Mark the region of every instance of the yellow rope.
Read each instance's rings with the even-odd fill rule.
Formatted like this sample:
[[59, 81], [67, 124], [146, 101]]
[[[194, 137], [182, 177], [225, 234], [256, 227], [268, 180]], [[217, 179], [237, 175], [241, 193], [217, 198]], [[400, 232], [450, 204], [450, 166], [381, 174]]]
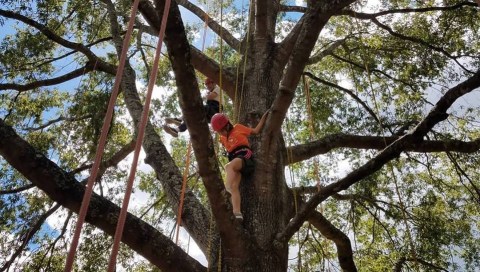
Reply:
[[[392, 174], [394, 180], [395, 190], [399, 200], [400, 207], [402, 211], [402, 218], [404, 222], [406, 230], [407, 236], [408, 241], [406, 242], [410, 244], [410, 250], [413, 256], [415, 267], [418, 265], [417, 256], [410, 229], [407, 219], [405, 208], [402, 201], [398, 186], [398, 182], [391, 163], [390, 161], [387, 165]], [[383, 123], [381, 119], [379, 114], [380, 112], [378, 104], [376, 98], [375, 94], [375, 90], [372, 83], [371, 74], [367, 62], [364, 58], [365, 54], [360, 54], [360, 55], [365, 67], [367, 74], [368, 83], [371, 90], [371, 95], [374, 106], [376, 113], [374, 113], [378, 116], [378, 120], [380, 131], [381, 131], [385, 146], [387, 146], [385, 136]], [[355, 16], [355, 22], [359, 25], [358, 19]], [[353, 74], [352, 73], [352, 77], [355, 78]]]
[[221, 245], [221, 240], [220, 238], [219, 248], [218, 259], [218, 263], [217, 270], [218, 272], [222, 272], [222, 261], [221, 256], [222, 258], [221, 250], [222, 246]]
[[223, 79], [222, 75], [223, 69], [223, 37], [222, 39], [223, 33], [223, 1], [224, 0], [220, 1], [220, 34], [219, 38], [220, 42], [220, 47], [219, 66], [219, 78], [220, 96], [220, 105], [223, 105]]
[[[292, 186], [293, 188], [297, 187], [296, 186], [294, 171], [292, 170], [292, 166], [293, 158], [292, 149], [287, 149], [287, 157], [289, 173]], [[297, 215], [298, 211], [298, 200], [297, 191], [293, 190], [294, 204], [295, 212]], [[291, 146], [290, 140], [294, 137], [291, 137], [291, 132], [289, 124], [289, 120], [287, 118], [286, 122], [287, 134], [289, 136], [288, 140], [288, 144]], [[300, 272], [301, 270], [301, 252], [300, 249], [297, 253], [297, 254], [299, 262], [298, 267]], [[297, 234], [297, 239], [300, 244], [300, 231], [299, 231], [295, 234]]]
[[[406, 216], [405, 208], [398, 188], [398, 184], [396, 176], [393, 170], [393, 166], [392, 166], [391, 162], [387, 163], [387, 164], [392, 174], [394, 180], [395, 188], [399, 201], [400, 207], [402, 211], [402, 218], [404, 222], [406, 230], [408, 242], [410, 245], [410, 250], [413, 256], [415, 267], [417, 268], [418, 264], [416, 250], [413, 241], [409, 225]], [[364, 61], [366, 72], [367, 70], [367, 76], [372, 94], [372, 98], [375, 108], [376, 114], [379, 118], [379, 127], [384, 141], [384, 145], [387, 146], [384, 131], [384, 126], [379, 114], [380, 112], [378, 104], [376, 99], [375, 92], [371, 78], [371, 74], [368, 68], [366, 61]]]
[[[307, 109], [309, 132], [310, 130], [309, 138], [310, 136], [310, 141], [313, 141], [315, 134], [314, 128], [313, 113], [311, 104], [311, 100], [310, 89], [308, 79], [304, 74], [302, 78], [303, 80], [303, 87], [305, 92], [306, 98]], [[313, 175], [317, 180], [316, 184], [317, 186], [317, 190], [320, 191], [322, 185], [321, 182], [319, 167], [319, 162], [317, 157], [316, 157], [314, 158], [313, 159]], [[323, 214], [323, 203], [321, 203], [319, 207], [321, 213], [322, 211]]]
[[309, 83], [307, 78], [304, 74], [302, 77], [303, 81], [303, 87], [306, 95], [307, 111], [309, 121], [310, 137], [312, 141], [314, 135], [313, 118], [311, 103], [311, 99], [310, 92]]
[[211, 238], [208, 240], [207, 251], [207, 264], [208, 262], [207, 272], [209, 272], [212, 260], [211, 259], [212, 244], [213, 230], [214, 222], [213, 218], [213, 214], [214, 213], [210, 212], [210, 221], [209, 232], [208, 236]]
[[[246, 70], [248, 55], [249, 44], [250, 36], [250, 32], [252, 5], [252, 1], [254, 0], [251, 0], [249, 4], [249, 8], [247, 24], [245, 49], [243, 66], [242, 77], [242, 82], [241, 87], [242, 85], [241, 93], [243, 94], [245, 84]], [[240, 63], [237, 67], [237, 74], [235, 90], [235, 98], [234, 96], [235, 103], [234, 114], [233, 118], [234, 122], [238, 122], [239, 116], [243, 102], [243, 96], [238, 97], [238, 82], [239, 72], [241, 64]], [[243, 0], [242, 1], [242, 13], [243, 11]], [[242, 18], [243, 20], [243, 15]]]
[[[223, 0], [220, 3], [220, 33], [219, 37], [220, 43], [219, 69], [219, 80], [218, 85], [220, 89], [220, 98], [219, 105], [220, 103], [219, 111], [222, 112], [223, 110], [223, 102], [224, 98], [223, 89], [223, 74], [222, 76], [223, 68], [223, 38], [222, 40], [223, 32]], [[213, 213], [211, 213], [209, 236], [210, 237], [208, 245], [207, 254], [208, 264], [207, 271], [211, 271], [210, 270], [212, 259], [212, 242], [213, 238], [214, 218]], [[221, 239], [220, 241], [218, 255], [218, 262], [217, 271], [220, 272], [222, 271], [221, 248]], [[218, 145], [215, 151], [217, 159], [218, 157], [218, 152], [220, 147]], [[219, 143], [217, 134], [215, 134], [215, 138], [217, 143]], [[218, 158], [217, 161], [218, 163]]]
[[415, 266], [418, 270], [417, 266], [417, 262], [418, 260], [412, 236], [408, 222], [404, 204], [401, 196], [398, 184], [397, 178], [394, 171], [393, 167], [391, 163], [387, 163], [388, 167], [392, 174], [393, 180], [394, 180], [395, 190], [397, 194], [399, 202], [400, 207], [402, 212], [402, 218], [406, 227], [407, 238], [408, 238], [410, 245], [410, 250], [414, 260]]

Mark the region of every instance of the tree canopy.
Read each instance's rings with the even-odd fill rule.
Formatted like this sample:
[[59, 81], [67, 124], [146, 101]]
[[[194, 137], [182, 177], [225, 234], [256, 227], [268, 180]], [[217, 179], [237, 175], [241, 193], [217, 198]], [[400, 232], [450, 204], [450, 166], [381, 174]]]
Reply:
[[[480, 1], [326, 0], [287, 1], [177, 0], [171, 3], [152, 103], [142, 145], [145, 159], [137, 174], [133, 193], [137, 200], [130, 206], [116, 267], [129, 271], [474, 271], [480, 267], [480, 181], [478, 152], [480, 148]], [[0, 165], [0, 260], [0, 271], [62, 271], [95, 155], [117, 71], [122, 77], [106, 145], [74, 265], [74, 271], [97, 271], [106, 269], [137, 135], [163, 14], [165, 0], [140, 0], [124, 69], [117, 69], [133, 0], [21, 0], [0, 0]], [[255, 173], [243, 178], [241, 184], [243, 222], [235, 219], [225, 186], [223, 165], [227, 163], [204, 114], [201, 83], [207, 76], [221, 87], [225, 112], [234, 121], [254, 127], [265, 110], [271, 111], [261, 135], [250, 138], [255, 155]], [[189, 130], [176, 138], [168, 137], [162, 129], [165, 117], [182, 116]], [[183, 238], [177, 246], [173, 233], [181, 200]], [[192, 143], [192, 162], [187, 164], [187, 146]], [[181, 197], [182, 179], [187, 178], [185, 197]], [[198, 248], [198, 255], [190, 250], [190, 238]]]

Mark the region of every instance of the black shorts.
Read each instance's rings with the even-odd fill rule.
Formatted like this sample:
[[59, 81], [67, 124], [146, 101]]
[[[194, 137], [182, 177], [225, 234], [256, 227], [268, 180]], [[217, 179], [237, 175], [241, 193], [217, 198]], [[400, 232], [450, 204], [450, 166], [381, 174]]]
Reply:
[[220, 109], [220, 106], [218, 101], [214, 100], [208, 100], [205, 106], [204, 106], [207, 119], [209, 123], [214, 114], [219, 113]]
[[231, 161], [236, 158], [238, 158], [242, 159], [242, 163], [243, 162], [241, 171], [242, 175], [250, 175], [254, 172], [255, 164], [253, 158], [253, 153], [250, 148], [246, 147], [239, 147], [233, 151], [229, 153], [228, 152], [228, 157], [229, 161]]

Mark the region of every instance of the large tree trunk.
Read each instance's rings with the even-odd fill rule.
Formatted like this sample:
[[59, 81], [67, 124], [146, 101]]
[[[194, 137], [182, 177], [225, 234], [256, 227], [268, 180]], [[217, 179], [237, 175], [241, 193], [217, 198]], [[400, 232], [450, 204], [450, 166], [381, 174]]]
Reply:
[[[305, 27], [288, 39], [284, 46], [274, 43], [275, 22], [279, 1], [266, 2], [260, 1], [255, 4], [255, 21], [250, 37], [252, 42], [246, 46], [247, 50], [242, 57], [247, 58], [245, 73], [239, 76], [242, 80], [241, 88], [235, 91], [226, 89], [235, 106], [235, 121], [252, 127], [256, 125], [260, 117], [267, 109], [271, 108], [273, 117], [268, 119], [264, 133], [250, 139], [255, 154], [256, 170], [252, 177], [244, 177], [241, 183], [241, 207], [244, 219], [243, 227], [231, 219], [231, 208], [217, 177], [211, 171], [217, 167], [208, 159], [212, 153], [205, 148], [205, 142], [210, 150], [210, 140], [205, 129], [205, 121], [201, 116], [201, 101], [196, 88], [192, 91], [192, 86], [196, 86], [192, 63], [196, 65], [197, 51], [191, 50], [184, 30], [182, 20], [175, 5], [170, 13], [165, 40], [175, 76], [183, 114], [188, 126], [200, 172], [207, 190], [222, 241], [221, 263], [226, 271], [286, 271], [288, 264], [288, 240], [277, 240], [277, 235], [283, 231], [293, 215], [294, 204], [292, 195], [287, 186], [284, 172], [286, 153], [280, 126], [293, 97], [294, 90], [320, 30], [319, 25], [326, 23], [331, 15], [330, 5], [318, 5], [305, 20]], [[226, 71], [211, 69], [201, 69], [210, 64], [204, 59], [195, 66], [219, 82], [218, 72], [222, 73], [227, 86], [232, 86], [233, 76]], [[152, 8], [145, 4], [139, 8], [152, 26], [158, 26], [159, 17], [152, 13]], [[164, 1], [155, 1], [157, 14], [161, 14]], [[287, 80], [284, 79], [284, 68], [289, 63]], [[341, 1], [334, 9], [347, 5], [348, 1]], [[292, 58], [287, 57], [294, 47], [298, 47]], [[281, 79], [286, 85], [280, 86]], [[326, 14], [320, 16], [321, 11]]]

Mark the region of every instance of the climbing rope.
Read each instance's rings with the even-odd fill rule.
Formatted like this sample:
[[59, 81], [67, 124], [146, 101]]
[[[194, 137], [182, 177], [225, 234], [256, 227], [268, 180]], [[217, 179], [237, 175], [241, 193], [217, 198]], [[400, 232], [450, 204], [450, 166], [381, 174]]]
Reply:
[[115, 81], [105, 116], [99, 141], [97, 146], [96, 155], [91, 170], [90, 176], [88, 180], [76, 224], [73, 238], [71, 243], [64, 270], [66, 272], [71, 272], [82, 228], [88, 209], [95, 181], [97, 177], [106, 142], [107, 136], [110, 126], [116, 99], [118, 95], [123, 71], [125, 65], [128, 46], [133, 30], [133, 26], [135, 22], [135, 15], [138, 8], [139, 0], [135, 0], [133, 4], [127, 29], [123, 43], [122, 51], [120, 55], [120, 60], [115, 79]]
[[223, 37], [222, 39], [223, 33], [223, 1], [224, 0], [220, 1], [220, 34], [219, 36], [220, 44], [219, 69], [219, 77], [220, 97], [220, 105], [223, 105], [223, 76], [222, 78], [223, 70]]
[[221, 248], [222, 248], [221, 243], [221, 239], [220, 237], [219, 248], [218, 257], [218, 261], [217, 272], [222, 272], [222, 258], [221, 260], [222, 255]]
[[[191, 141], [189, 141], [187, 149], [186, 160], [185, 167], [182, 180], [182, 187], [180, 197], [180, 201], [178, 210], [177, 214], [176, 233], [176, 244], [178, 245], [180, 227], [182, 224], [182, 218], [184, 199], [186, 188], [187, 182], [187, 178], [189, 174], [189, 169], [192, 150], [192, 146]], [[209, 18], [207, 12], [205, 12], [204, 19], [205, 20], [204, 25], [203, 35], [202, 42], [202, 52], [204, 52], [206, 39], [206, 35], [208, 27], [208, 22]], [[190, 235], [189, 237], [189, 242], [190, 240]], [[221, 111], [221, 106], [220, 109]]]
[[[310, 141], [314, 141], [313, 140], [315, 136], [314, 124], [314, 120], [311, 102], [310, 86], [307, 78], [306, 75], [302, 75], [303, 83], [303, 87], [305, 92], [307, 108], [308, 121], [309, 133]], [[313, 168], [313, 174], [316, 179], [317, 177], [317, 186], [319, 192], [322, 185], [321, 182], [319, 171], [319, 165], [318, 158], [315, 157], [313, 160], [314, 167]], [[320, 205], [322, 211], [323, 209], [321, 204], [321, 206]]]
[[211, 239], [208, 239], [207, 252], [207, 257], [206, 255], [208, 265], [207, 270], [207, 272], [210, 272], [210, 266], [212, 262], [212, 241], [211, 237], [213, 236], [213, 231], [214, 225], [213, 214], [211, 210], [210, 213], [210, 223], [208, 237]]
[[136, 143], [135, 150], [126, 190], [122, 204], [122, 208], [120, 214], [117, 224], [116, 232], [115, 233], [113, 246], [108, 266], [108, 272], [115, 272], [116, 262], [116, 258], [118, 254], [119, 248], [127, 213], [130, 197], [132, 190], [140, 152], [145, 132], [146, 125], [148, 120], [149, 109], [152, 95], [159, 67], [159, 62], [166, 25], [170, 8], [171, 0], [167, 0], [165, 4], [162, 20], [159, 32], [159, 38], [157, 44], [153, 68], [150, 77], [147, 89], [147, 94], [138, 130], [138, 134]]
[[[392, 174], [395, 186], [395, 191], [398, 197], [399, 203], [401, 210], [402, 214], [402, 218], [405, 225], [408, 242], [410, 245], [410, 250], [413, 257], [415, 267], [418, 266], [418, 260], [415, 247], [412, 236], [409, 224], [408, 223], [404, 204], [399, 190], [398, 183], [396, 176], [394, 172], [393, 167], [391, 162], [387, 163], [388, 168]], [[379, 114], [380, 112], [378, 104], [376, 99], [375, 90], [372, 83], [371, 74], [366, 61], [364, 61], [366, 72], [367, 70], [367, 76], [369, 84], [372, 94], [372, 99], [374, 103], [376, 113], [375, 114], [376, 116], [380, 116]], [[387, 146], [383, 123], [379, 117], [379, 126], [385, 146]]]
[[[287, 150], [288, 172], [290, 177], [290, 181], [294, 189], [296, 186], [295, 178], [295, 174], [292, 168], [293, 159], [292, 148], [288, 149]], [[290, 123], [288, 119], [286, 121], [286, 126], [288, 138], [288, 145], [292, 146], [293, 144], [291, 141], [293, 138], [290, 127]], [[296, 215], [298, 212], [298, 196], [296, 190], [293, 190], [294, 205], [295, 213]], [[301, 271], [301, 251], [299, 250], [297, 251], [298, 263], [298, 271]], [[297, 241], [300, 241], [300, 230], [296, 232], [297, 236]]]
[[[241, 91], [242, 95], [245, 85], [246, 68], [248, 56], [248, 52], [250, 36], [250, 32], [252, 5], [252, 1], [250, 1], [249, 6], [246, 34], [246, 39], [244, 57], [242, 77]], [[233, 118], [234, 122], [238, 122], [240, 111], [241, 113], [241, 108], [243, 104], [243, 96], [239, 97], [238, 92], [239, 71], [240, 69], [241, 64], [239, 64], [237, 68], [237, 72], [235, 90], [235, 94], [234, 99], [236, 107], [235, 108]], [[242, 1], [242, 20], [243, 18], [243, 0]]]
[[[398, 197], [399, 201], [400, 208], [402, 213], [402, 219], [405, 225], [408, 243], [410, 247], [410, 251], [413, 256], [415, 266], [419, 265], [418, 264], [418, 260], [414, 243], [409, 224], [408, 223], [405, 208], [399, 189], [397, 178], [392, 165], [390, 161], [387, 166], [393, 177], [395, 187], [395, 191]], [[371, 73], [367, 63], [367, 61], [364, 57], [368, 54], [361, 53], [360, 55], [366, 70], [367, 74], [368, 86], [371, 91], [371, 97], [374, 104], [375, 115], [379, 116], [380, 111], [378, 103], [376, 97], [371, 76]], [[382, 118], [378, 118], [379, 128], [381, 132], [385, 147], [387, 146], [386, 138], [384, 130], [385, 128], [381, 119]], [[358, 18], [354, 18], [358, 26], [360, 25]], [[355, 78], [353, 74], [353, 67], [352, 70], [352, 77]], [[367, 93], [368, 95], [368, 88]]]
[[[309, 84], [308, 79], [305, 74], [302, 76], [303, 82], [303, 88], [305, 92], [307, 108], [309, 135], [310, 141], [314, 141], [313, 140], [315, 136], [314, 125], [314, 120], [311, 102], [310, 88]], [[319, 162], [317, 157], [313, 157], [313, 177], [317, 179], [316, 185], [317, 187], [317, 191], [319, 192], [322, 186], [321, 181], [319, 169]], [[320, 212], [324, 213], [323, 212], [323, 204], [322, 202], [319, 206]]]
[[191, 154], [192, 145], [190, 141], [187, 149], [187, 153], [185, 167], [183, 175], [182, 189], [181, 190], [180, 201], [177, 214], [176, 235], [176, 244], [178, 245], [179, 234], [180, 226], [182, 222], [182, 217], [184, 200], [185, 192], [186, 191], [187, 179], [189, 173], [189, 169]]

